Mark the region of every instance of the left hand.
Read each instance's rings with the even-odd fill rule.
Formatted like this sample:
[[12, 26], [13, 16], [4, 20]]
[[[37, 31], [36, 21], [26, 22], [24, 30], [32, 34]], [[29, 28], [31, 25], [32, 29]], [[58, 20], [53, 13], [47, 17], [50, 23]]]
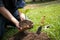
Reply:
[[21, 13], [20, 16], [21, 21], [25, 20], [25, 14], [23, 13]]

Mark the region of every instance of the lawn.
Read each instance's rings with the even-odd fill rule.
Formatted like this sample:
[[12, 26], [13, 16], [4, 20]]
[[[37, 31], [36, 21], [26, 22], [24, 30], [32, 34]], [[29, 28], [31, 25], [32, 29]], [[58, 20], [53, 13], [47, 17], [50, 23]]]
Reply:
[[[56, 3], [50, 4], [45, 5], [43, 2], [40, 6], [39, 4], [39, 7], [35, 7], [37, 8], [33, 7], [27, 10], [26, 15], [33, 21], [34, 25], [34, 27], [29, 31], [36, 32], [38, 27], [40, 26], [41, 18], [43, 16], [47, 16], [45, 17], [45, 21], [44, 25], [50, 25], [50, 28], [46, 29], [42, 28], [44, 29], [42, 31], [46, 32], [49, 36], [51, 39], [52, 40], [60, 40], [60, 3]], [[3, 39], [3, 40], [7, 40], [8, 36], [10, 36], [18, 32], [17, 29], [9, 29], [9, 31], [7, 31]]]

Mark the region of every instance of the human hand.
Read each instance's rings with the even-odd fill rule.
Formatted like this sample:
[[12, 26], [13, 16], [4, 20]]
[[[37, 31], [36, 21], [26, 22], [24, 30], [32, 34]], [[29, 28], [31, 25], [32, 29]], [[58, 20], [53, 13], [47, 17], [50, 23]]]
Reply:
[[19, 27], [20, 25], [22, 27], [22, 31], [33, 28], [33, 22], [28, 20], [23, 20], [25, 21], [20, 21]]
[[17, 26], [18, 29], [21, 33], [21, 31], [25, 31], [25, 30], [33, 28], [33, 22], [28, 20], [22, 20], [24, 21], [17, 22], [16, 26]]
[[15, 22], [17, 23], [15, 24], [19, 31], [23, 30], [22, 29], [22, 27], [20, 27], [19, 22]]
[[20, 16], [21, 21], [25, 20], [25, 14], [23, 13], [21, 13]]

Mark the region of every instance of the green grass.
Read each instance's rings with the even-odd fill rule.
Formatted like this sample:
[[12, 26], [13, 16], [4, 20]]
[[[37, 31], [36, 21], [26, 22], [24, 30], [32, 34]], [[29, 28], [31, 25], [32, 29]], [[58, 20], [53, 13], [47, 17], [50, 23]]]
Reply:
[[[38, 30], [36, 29], [40, 26], [40, 22], [42, 21], [40, 21], [42, 16], [46, 16], [45, 23], [45, 25], [50, 25], [50, 28], [48, 29], [43, 29], [43, 31], [47, 33], [51, 39], [52, 40], [60, 40], [60, 4], [49, 4], [51, 5], [47, 5], [41, 6], [36, 8], [30, 9], [29, 10], [26, 14], [34, 23], [34, 28], [29, 31], [36, 32]], [[4, 38], [3, 39], [3, 40], [7, 40], [6, 37], [7, 39], [9, 35], [10, 36], [17, 32], [17, 30], [15, 29], [10, 29], [6, 34]]]
[[60, 4], [50, 4], [52, 5], [41, 6], [37, 8], [32, 9], [25, 15], [29, 15], [28, 16], [34, 23], [34, 28], [30, 31], [36, 32], [37, 28], [39, 27], [41, 18], [42, 16], [46, 16], [45, 25], [50, 25], [50, 28], [48, 29], [43, 29], [43, 31], [47, 33], [51, 39], [52, 40], [60, 40]]

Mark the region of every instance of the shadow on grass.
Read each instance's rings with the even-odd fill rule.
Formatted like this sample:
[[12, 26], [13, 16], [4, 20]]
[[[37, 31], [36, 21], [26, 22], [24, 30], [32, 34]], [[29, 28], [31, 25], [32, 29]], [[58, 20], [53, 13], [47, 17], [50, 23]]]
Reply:
[[56, 0], [52, 0], [50, 1], [41, 1], [29, 2], [25, 2], [28, 4], [36, 4], [45, 3], [54, 1]]
[[30, 8], [33, 7], [33, 8], [43, 6], [55, 4], [60, 4], [60, 1], [49, 1], [43, 2], [38, 1], [34, 2], [26, 2], [28, 8], [29, 6]]

